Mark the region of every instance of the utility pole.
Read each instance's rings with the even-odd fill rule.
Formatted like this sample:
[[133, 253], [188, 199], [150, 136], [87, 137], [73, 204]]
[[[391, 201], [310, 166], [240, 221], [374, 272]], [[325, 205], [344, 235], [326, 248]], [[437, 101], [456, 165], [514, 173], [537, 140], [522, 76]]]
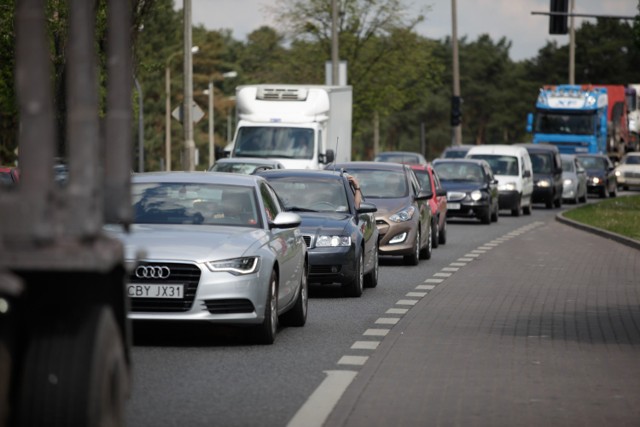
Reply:
[[183, 160], [184, 170], [191, 171], [195, 170], [195, 144], [193, 136], [193, 121], [192, 117], [193, 95], [193, 91], [192, 46], [192, 15], [191, 0], [184, 0], [184, 53], [185, 57], [184, 64], [184, 95], [183, 116], [184, 138], [184, 153]]
[[[574, 85], [575, 83], [575, 37], [574, 16], [571, 16], [570, 19], [569, 32], [570, 36], [569, 63], [569, 84]], [[573, 14], [574, 12], [575, 0], [570, 0], [570, 13]]]
[[462, 145], [462, 132], [460, 118], [461, 105], [459, 71], [459, 60], [458, 49], [456, 0], [451, 0], [452, 10], [452, 40], [453, 62], [453, 86], [452, 109], [452, 145]]
[[339, 55], [338, 32], [337, 28], [338, 22], [338, 13], [337, 0], [332, 0], [332, 47], [331, 51], [332, 63], [332, 76], [331, 85], [339, 85]]

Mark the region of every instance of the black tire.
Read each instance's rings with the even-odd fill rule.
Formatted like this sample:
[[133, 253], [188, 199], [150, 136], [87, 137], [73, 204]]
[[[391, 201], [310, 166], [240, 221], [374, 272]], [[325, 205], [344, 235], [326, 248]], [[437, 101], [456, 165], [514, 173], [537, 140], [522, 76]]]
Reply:
[[562, 197], [559, 197], [554, 200], [554, 206], [557, 208], [561, 208], [562, 206]]
[[413, 266], [418, 265], [419, 261], [420, 243], [420, 226], [418, 225], [416, 232], [416, 236], [415, 240], [412, 254], [404, 256], [404, 261], [405, 265], [409, 265]]
[[609, 193], [608, 186], [605, 184], [603, 187], [603, 188], [600, 193], [600, 198], [607, 198], [609, 197]]
[[433, 228], [429, 227], [428, 232], [429, 234], [427, 238], [427, 244], [425, 248], [421, 248], [419, 252], [419, 258], [422, 259], [430, 259], [432, 255], [433, 246], [432, 243], [433, 242], [432, 229]]
[[352, 297], [359, 297], [362, 295], [364, 287], [364, 254], [362, 249], [359, 255], [356, 259], [356, 264], [354, 270], [356, 272], [355, 277], [345, 284], [343, 286], [343, 291], [345, 296]]
[[125, 401], [129, 394], [129, 372], [126, 360], [124, 342], [111, 308], [105, 305], [93, 305], [84, 310], [68, 314], [61, 319], [59, 313], [40, 320], [29, 332], [28, 340], [20, 384], [19, 399], [16, 406], [16, 425], [79, 426], [123, 426]]
[[519, 198], [516, 204], [516, 206], [511, 209], [511, 214], [516, 217], [520, 216], [522, 210], [521, 205], [521, 198]]
[[525, 215], [531, 215], [532, 213], [532, 198], [530, 195], [528, 205], [524, 206], [522, 206], [522, 213]]
[[379, 271], [379, 257], [377, 243], [376, 244], [373, 251], [374, 255], [374, 266], [369, 273], [365, 275], [364, 280], [364, 286], [368, 288], [373, 288], [377, 287], [378, 283]]
[[276, 271], [273, 270], [270, 277], [265, 308], [264, 319], [262, 323], [254, 328], [253, 333], [254, 341], [258, 344], [265, 345], [269, 345], [274, 343], [276, 337], [278, 326], [278, 305], [277, 290], [278, 277]]
[[492, 213], [491, 210], [491, 206], [487, 206], [482, 212], [479, 217], [480, 220], [482, 224], [490, 224], [491, 222], [491, 217]]
[[439, 232], [439, 244], [443, 245], [446, 244], [447, 240], [447, 224], [446, 217], [445, 220], [443, 222], [442, 228]]
[[295, 327], [301, 327], [305, 325], [308, 311], [308, 267], [305, 261], [299, 287], [299, 292], [294, 305], [290, 310], [281, 316], [280, 320], [283, 325]]
[[437, 248], [439, 244], [439, 235], [438, 218], [434, 216], [431, 226], [432, 248]]
[[554, 202], [553, 197], [551, 197], [545, 201], [545, 205], [546, 209], [552, 209], [554, 205]]

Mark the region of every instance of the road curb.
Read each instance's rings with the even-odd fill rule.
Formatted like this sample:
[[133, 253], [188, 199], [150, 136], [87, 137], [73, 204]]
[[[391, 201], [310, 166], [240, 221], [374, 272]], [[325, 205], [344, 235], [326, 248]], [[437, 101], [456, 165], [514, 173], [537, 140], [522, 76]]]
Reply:
[[563, 214], [563, 211], [555, 215], [557, 221], [575, 228], [592, 233], [618, 242], [630, 247], [640, 250], [640, 241], [632, 239], [622, 235], [595, 227], [566, 218]]

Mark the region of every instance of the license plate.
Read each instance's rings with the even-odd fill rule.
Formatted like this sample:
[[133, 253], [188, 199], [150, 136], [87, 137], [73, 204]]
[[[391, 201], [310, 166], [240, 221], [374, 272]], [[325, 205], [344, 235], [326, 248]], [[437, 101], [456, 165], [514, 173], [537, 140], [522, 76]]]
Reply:
[[459, 203], [452, 203], [448, 202], [447, 205], [447, 209], [455, 210], [459, 210], [461, 208], [461, 204]]
[[184, 295], [183, 292], [184, 286], [179, 284], [127, 284], [127, 291], [130, 298], [155, 298], [178, 299], [182, 299]]

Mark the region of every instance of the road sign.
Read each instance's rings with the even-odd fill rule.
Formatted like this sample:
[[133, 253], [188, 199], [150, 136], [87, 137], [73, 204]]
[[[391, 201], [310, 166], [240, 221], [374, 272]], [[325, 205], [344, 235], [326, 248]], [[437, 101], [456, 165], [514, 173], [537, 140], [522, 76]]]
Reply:
[[[195, 101], [192, 104], [192, 120], [195, 124], [204, 117], [204, 112]], [[183, 105], [185, 104], [180, 104], [180, 106], [173, 110], [172, 115], [174, 118], [182, 123], [183, 121]]]

